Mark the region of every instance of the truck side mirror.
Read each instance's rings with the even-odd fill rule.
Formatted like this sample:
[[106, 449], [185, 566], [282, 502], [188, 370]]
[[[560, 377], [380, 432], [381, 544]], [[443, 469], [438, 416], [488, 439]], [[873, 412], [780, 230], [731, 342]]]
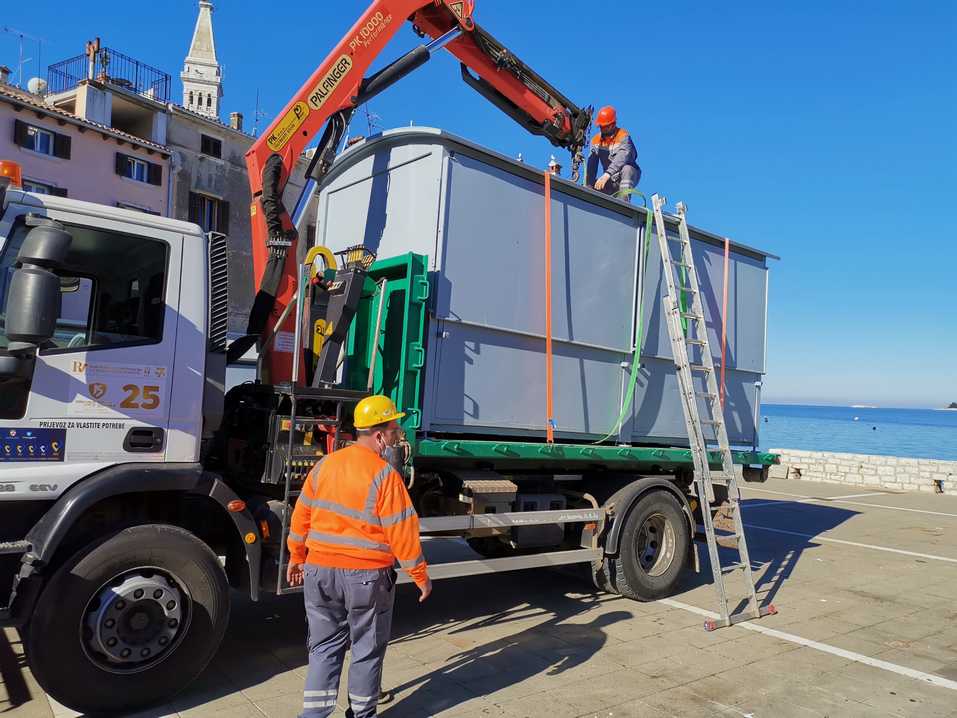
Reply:
[[60, 310], [60, 278], [53, 272], [65, 262], [72, 238], [59, 222], [43, 220], [28, 233], [18, 254], [16, 268], [9, 286], [6, 309], [6, 335], [9, 341], [7, 349], [11, 355], [20, 356], [32, 354], [39, 345], [53, 337]]

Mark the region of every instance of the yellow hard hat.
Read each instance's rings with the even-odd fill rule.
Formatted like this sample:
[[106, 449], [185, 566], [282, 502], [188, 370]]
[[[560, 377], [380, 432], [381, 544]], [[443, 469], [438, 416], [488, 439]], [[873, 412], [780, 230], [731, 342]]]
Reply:
[[392, 400], [388, 397], [383, 395], [375, 395], [362, 399], [357, 405], [354, 412], [354, 426], [358, 429], [365, 429], [405, 417], [405, 412], [399, 412]]

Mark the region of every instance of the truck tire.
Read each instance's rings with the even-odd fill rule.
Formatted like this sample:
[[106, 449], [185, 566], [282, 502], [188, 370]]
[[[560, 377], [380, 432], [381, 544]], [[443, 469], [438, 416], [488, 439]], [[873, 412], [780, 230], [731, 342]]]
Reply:
[[228, 622], [229, 598], [227, 581], [217, 556], [201, 541], [184, 529], [168, 525], [141, 525], [125, 529], [80, 551], [55, 571], [38, 600], [26, 637], [26, 654], [37, 681], [57, 701], [75, 710], [96, 714], [127, 713], [171, 698], [202, 673], [220, 644]]
[[688, 521], [677, 499], [667, 491], [653, 491], [642, 496], [627, 517], [622, 531], [620, 554], [610, 567], [613, 587], [621, 595], [640, 601], [658, 600], [674, 593], [684, 567], [690, 544], [690, 533]]

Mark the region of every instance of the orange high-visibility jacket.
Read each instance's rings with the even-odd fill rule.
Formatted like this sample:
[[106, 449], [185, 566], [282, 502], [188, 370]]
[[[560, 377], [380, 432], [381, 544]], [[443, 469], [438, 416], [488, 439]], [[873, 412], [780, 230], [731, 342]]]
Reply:
[[309, 473], [294, 510], [287, 544], [293, 564], [307, 562], [328, 567], [366, 569], [392, 566], [397, 560], [419, 586], [428, 579], [427, 567], [420, 544], [418, 518], [401, 476], [375, 452], [358, 443], [325, 456]]

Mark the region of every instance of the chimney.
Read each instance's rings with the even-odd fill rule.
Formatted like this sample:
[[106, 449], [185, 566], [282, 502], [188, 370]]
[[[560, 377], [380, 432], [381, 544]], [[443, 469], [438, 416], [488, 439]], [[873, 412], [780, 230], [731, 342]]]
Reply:
[[4, 65], [0, 65], [0, 83], [5, 84], [9, 84], [9, 77], [12, 70], [8, 67]]
[[243, 117], [242, 113], [238, 112], [231, 112], [230, 115], [229, 124], [231, 128], [235, 130], [242, 131], [243, 129]]

